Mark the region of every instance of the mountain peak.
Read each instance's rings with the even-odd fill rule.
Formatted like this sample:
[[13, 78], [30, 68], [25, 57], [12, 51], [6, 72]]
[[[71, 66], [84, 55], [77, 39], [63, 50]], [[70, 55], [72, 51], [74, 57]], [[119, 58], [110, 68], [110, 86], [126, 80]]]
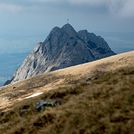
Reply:
[[75, 36], [77, 33], [71, 24], [68, 23], [64, 25], [61, 29], [69, 35], [71, 36]]
[[81, 30], [78, 32], [87, 33], [88, 33], [88, 30], [84, 29], [86, 30]]
[[67, 23], [62, 27], [54, 27], [44, 42], [38, 43], [37, 47], [30, 53], [24, 61], [23, 63], [15, 73], [12, 79], [6, 83], [13, 83], [17, 81], [22, 80], [44, 73], [72, 66], [88, 62], [101, 58], [113, 55], [114, 54], [109, 47], [105, 40], [100, 38], [97, 36], [90, 34], [87, 30], [83, 30], [83, 31], [77, 33], [71, 24]]
[[64, 27], [61, 28], [72, 28], [74, 27], [70, 24], [68, 23], [62, 26]]

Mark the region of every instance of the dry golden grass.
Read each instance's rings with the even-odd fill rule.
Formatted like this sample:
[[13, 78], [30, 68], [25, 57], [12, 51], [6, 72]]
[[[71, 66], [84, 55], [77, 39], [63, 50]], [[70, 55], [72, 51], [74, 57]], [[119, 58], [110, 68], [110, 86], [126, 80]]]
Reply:
[[[83, 64], [83, 65], [61, 70], [44, 75], [33, 78], [5, 87], [0, 92], [0, 98], [2, 103], [0, 105], [1, 112], [0, 113], [0, 133], [3, 134], [133, 134], [134, 132], [134, 52], [128, 53], [108, 58], [102, 60], [87, 64]], [[38, 100], [47, 100], [49, 99], [54, 100], [58, 100], [62, 104], [52, 108], [48, 108], [39, 112], [36, 112], [35, 105]], [[43, 94], [33, 98], [26, 99], [26, 97], [33, 94], [39, 92], [43, 92]]]

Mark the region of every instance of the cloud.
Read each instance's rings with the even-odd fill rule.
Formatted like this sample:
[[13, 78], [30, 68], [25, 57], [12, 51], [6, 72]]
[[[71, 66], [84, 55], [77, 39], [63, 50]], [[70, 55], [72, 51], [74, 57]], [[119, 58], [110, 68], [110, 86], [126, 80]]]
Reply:
[[108, 6], [108, 8], [111, 14], [112, 13], [114, 15], [122, 17], [126, 17], [124, 18], [129, 17], [134, 17], [134, 0], [110, 0], [110, 1], [107, 6]]
[[66, 0], [70, 3], [74, 5], [85, 6], [89, 6], [89, 8], [97, 8], [95, 7], [100, 8], [105, 7], [109, 13], [111, 13], [116, 16], [119, 15], [117, 16], [126, 17], [134, 17], [134, 0]]
[[75, 8], [77, 8], [77, 6], [84, 8], [85, 7], [90, 9], [90, 8], [94, 9], [93, 12], [96, 11], [97, 12], [101, 11], [98, 9], [105, 9], [106, 12], [115, 16], [126, 17], [134, 17], [134, 0], [24, 0], [20, 2], [21, 1], [16, 0], [12, 0], [12, 2], [7, 0], [5, 0], [5, 3], [2, 3], [1, 0], [0, 1], [0, 11], [18, 12], [25, 9], [25, 7], [29, 7], [31, 6], [40, 8], [44, 8], [48, 6], [48, 5], [53, 7], [58, 5], [57, 9], [59, 6], [58, 4], [62, 4], [60, 6], [64, 5], [66, 6], [66, 7], [70, 5]]
[[9, 12], [17, 12], [22, 10], [22, 6], [13, 4], [4, 3], [0, 3], [0, 11], [2, 11], [6, 12], [4, 11]]
[[121, 9], [120, 14], [124, 17], [134, 17], [134, 0], [126, 0], [123, 7]]
[[73, 4], [80, 5], [96, 6], [101, 6], [106, 4], [107, 2], [107, 0], [69, 0], [67, 1]]

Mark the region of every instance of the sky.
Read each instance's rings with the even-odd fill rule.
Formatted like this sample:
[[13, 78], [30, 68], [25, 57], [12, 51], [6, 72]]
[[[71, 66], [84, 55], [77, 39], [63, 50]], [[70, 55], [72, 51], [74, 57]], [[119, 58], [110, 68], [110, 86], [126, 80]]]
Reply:
[[67, 19], [69, 19], [69, 23], [77, 30], [86, 29], [90, 32], [93, 32], [102, 36], [103, 36], [113, 49], [118, 52], [130, 50], [134, 49], [134, 25], [133, 27], [134, 21], [134, 0], [0, 0], [0, 53], [14, 53], [27, 52], [31, 50], [35, 46], [36, 42], [39, 42], [44, 40], [54, 26], [61, 26], [67, 23]]

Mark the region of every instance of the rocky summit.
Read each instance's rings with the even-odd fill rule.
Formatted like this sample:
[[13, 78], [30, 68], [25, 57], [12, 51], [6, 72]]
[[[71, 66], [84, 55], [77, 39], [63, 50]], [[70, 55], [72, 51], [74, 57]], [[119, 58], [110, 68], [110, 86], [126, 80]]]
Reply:
[[62, 28], [56, 27], [52, 29], [52, 30], [44, 42], [40, 42], [35, 48], [27, 57], [22, 64], [15, 73], [12, 79], [5, 84], [7, 84], [26, 79], [43, 73], [52, 71], [80, 64], [92, 61], [109, 56], [116, 54], [110, 49], [110, 48], [107, 43], [103, 38], [92, 33], [90, 33], [86, 30], [82, 30], [78, 32], [76, 32], [74, 28], [69, 24], [65, 24]]

